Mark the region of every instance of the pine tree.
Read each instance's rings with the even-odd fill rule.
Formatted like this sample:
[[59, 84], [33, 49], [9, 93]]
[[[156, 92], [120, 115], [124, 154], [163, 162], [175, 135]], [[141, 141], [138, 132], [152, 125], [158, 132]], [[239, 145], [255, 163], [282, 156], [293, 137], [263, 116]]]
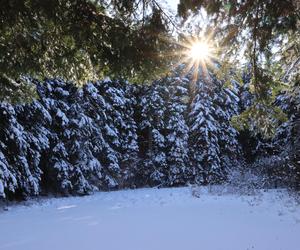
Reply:
[[224, 178], [224, 172], [221, 167], [220, 153], [219, 140], [218, 142], [219, 124], [215, 117], [216, 110], [213, 102], [214, 94], [213, 90], [206, 86], [207, 82], [199, 81], [197, 83], [195, 96], [191, 104], [191, 110], [189, 115], [190, 129], [190, 136], [191, 158], [192, 164], [194, 169], [193, 173], [195, 182], [199, 184], [208, 184]]
[[67, 194], [72, 193], [73, 189], [71, 178], [71, 173], [72, 167], [69, 161], [69, 153], [66, 146], [66, 142], [70, 139], [70, 131], [68, 128], [70, 121], [66, 114], [69, 109], [68, 99], [70, 95], [69, 89], [72, 85], [66, 84], [63, 80], [57, 79], [52, 80], [48, 79], [43, 82], [38, 84], [37, 87], [38, 92], [41, 102], [51, 115], [52, 121], [49, 128], [51, 132], [49, 149], [42, 163], [44, 175], [43, 185], [46, 192], [51, 191], [51, 192]]
[[1, 178], [1, 189], [2, 196], [7, 195], [10, 197], [21, 198], [25, 198], [31, 195], [38, 195], [40, 191], [40, 183], [42, 171], [38, 168], [37, 164], [30, 164], [30, 160], [33, 156], [29, 154], [33, 152], [36, 153], [36, 151], [31, 151], [29, 142], [28, 141], [29, 134], [25, 131], [23, 126], [17, 121], [16, 111], [12, 105], [5, 103], [0, 103], [0, 141], [1, 163], [2, 173], [0, 174]]
[[226, 88], [222, 82], [215, 79], [216, 87], [215, 91], [214, 104], [216, 107], [215, 116], [219, 124], [218, 142], [220, 146], [220, 150], [221, 154], [220, 156], [222, 168], [228, 170], [225, 172], [228, 172], [230, 168], [238, 167], [243, 159], [241, 156], [241, 148], [239, 143], [237, 139], [239, 134], [237, 130], [233, 126], [231, 122], [233, 116], [236, 116], [240, 114], [239, 105], [240, 100], [238, 96], [238, 90], [239, 86], [237, 82], [231, 80], [231, 85]]
[[238, 133], [231, 124], [231, 120], [233, 116], [238, 114], [238, 106], [239, 100], [235, 82], [232, 82], [232, 88], [225, 88], [224, 83], [210, 74], [210, 80], [206, 81], [199, 79], [195, 84], [195, 96], [191, 103], [189, 118], [190, 132], [190, 137], [191, 161], [194, 169], [193, 174], [195, 182], [201, 184], [220, 183], [226, 181], [229, 170], [239, 163], [240, 148], [237, 139]]
[[121, 134], [120, 132], [121, 140], [121, 154], [122, 158], [120, 163], [122, 171], [122, 178], [123, 186], [135, 186], [134, 179], [135, 179], [135, 175], [138, 170], [138, 157], [139, 149], [138, 144], [137, 125], [134, 119], [135, 114], [134, 112], [137, 105], [137, 101], [135, 95], [135, 86], [127, 82], [121, 82], [121, 85], [124, 92], [124, 105], [121, 106], [122, 114], [125, 125], [123, 128], [120, 128]]
[[96, 83], [89, 83], [84, 86], [82, 90], [83, 94], [82, 99], [82, 106], [84, 114], [87, 117], [86, 122], [85, 129], [89, 135], [87, 140], [85, 142], [94, 159], [94, 160], [90, 162], [91, 166], [96, 170], [97, 174], [96, 174], [98, 182], [97, 187], [98, 185], [99, 189], [106, 190], [110, 187], [114, 186], [116, 182], [111, 179], [108, 171], [106, 169], [107, 161], [106, 148], [110, 146], [108, 144], [104, 139], [103, 135], [105, 127], [106, 115], [104, 108], [106, 104], [104, 99], [99, 93]]
[[45, 82], [39, 90], [43, 103], [52, 115], [52, 121], [51, 128], [52, 134], [48, 158], [50, 160], [46, 163], [45, 174], [46, 186], [56, 192], [67, 194], [71, 193], [82, 194], [86, 194], [98, 189], [104, 189], [115, 188], [118, 184], [119, 167], [115, 142], [119, 139], [117, 134], [113, 134], [109, 128], [109, 123], [112, 119], [109, 108], [110, 104], [104, 99], [100, 93], [102, 87], [100, 82], [93, 84], [88, 84], [81, 90], [78, 89], [71, 83], [64, 82], [56, 79]]
[[187, 104], [188, 88], [188, 79], [179, 77], [168, 77], [162, 81], [164, 81], [169, 90], [170, 96], [168, 100], [167, 106], [166, 129], [166, 159], [168, 170], [167, 182], [169, 186], [176, 185], [181, 185], [185, 184], [188, 180], [189, 168], [188, 136], [189, 134], [188, 130], [188, 126], [186, 122]]
[[287, 185], [300, 191], [300, 146], [299, 148], [300, 142], [300, 88], [299, 79], [296, 78], [291, 90], [281, 94], [281, 95], [277, 98], [281, 100], [276, 103], [286, 112], [288, 116], [288, 120], [279, 127], [276, 132], [276, 135], [273, 140], [275, 151], [280, 158], [281, 164], [276, 176], [278, 178], [284, 182]]
[[73, 99], [70, 104], [70, 108], [67, 114], [70, 119], [69, 126], [68, 128], [70, 132], [69, 139], [66, 143], [69, 155], [69, 161], [72, 167], [72, 182], [74, 189], [79, 194], [85, 194], [97, 190], [99, 186], [100, 186], [98, 182], [99, 174], [101, 170], [101, 166], [97, 159], [93, 155], [89, 146], [89, 142], [93, 135], [91, 132], [92, 130], [92, 119], [84, 114], [83, 105], [82, 106], [83, 96], [83, 90], [78, 90], [72, 95]]
[[141, 117], [139, 122], [140, 138], [142, 142], [140, 146], [142, 152], [141, 156], [142, 166], [139, 170], [140, 179], [143, 179], [144, 185], [166, 185], [167, 177], [166, 146], [166, 127], [165, 120], [167, 108], [166, 103], [169, 94], [167, 88], [162, 85], [160, 81], [156, 81], [151, 86], [143, 88], [142, 96], [140, 100], [140, 107]]
[[1, 140], [0, 143], [0, 149], [1, 147], [0, 154], [0, 198], [6, 198], [9, 193], [11, 194], [16, 192], [17, 182], [15, 175], [14, 177], [13, 171], [11, 168], [11, 167], [5, 157], [5, 156], [1, 150], [5, 147], [5, 146]]
[[[240, 118], [241, 117], [237, 116], [238, 122], [237, 122], [240, 127], [238, 137], [238, 139], [246, 165], [248, 164], [252, 165], [256, 158], [256, 157], [264, 151], [261, 146], [264, 145], [264, 141], [261, 135], [256, 132], [255, 126], [250, 123], [245, 126], [241, 126]], [[254, 104], [256, 96], [250, 91], [250, 84], [252, 75], [248, 72], [244, 72], [242, 75], [242, 82], [238, 90], [239, 102], [239, 108], [238, 115], [250, 108]], [[250, 166], [245, 166], [248, 168]]]
[[96, 86], [98, 90], [104, 101], [103, 112], [104, 112], [102, 134], [105, 141], [103, 152], [105, 156], [104, 163], [105, 168], [107, 172], [107, 176], [108, 184], [109, 188], [115, 188], [119, 186], [122, 174], [120, 163], [121, 157], [120, 153], [121, 143], [120, 131], [119, 127], [123, 127], [125, 126], [122, 114], [119, 109], [124, 103], [124, 94], [122, 90], [115, 86], [116, 82], [113, 82], [109, 79], [105, 79], [107, 80], [97, 82]]

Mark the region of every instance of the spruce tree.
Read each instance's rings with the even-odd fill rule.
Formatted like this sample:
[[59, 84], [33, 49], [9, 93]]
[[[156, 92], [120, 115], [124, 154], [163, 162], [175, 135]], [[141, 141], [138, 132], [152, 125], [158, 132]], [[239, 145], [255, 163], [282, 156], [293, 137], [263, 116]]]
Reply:
[[[20, 198], [25, 198], [31, 195], [38, 195], [40, 191], [40, 183], [42, 171], [39, 169], [38, 164], [31, 164], [31, 158], [36, 157], [35, 152], [30, 149], [30, 144], [28, 140], [29, 134], [25, 131], [23, 126], [18, 122], [15, 108], [11, 105], [7, 103], [0, 103], [0, 141], [1, 163], [2, 173], [0, 174], [2, 181], [1, 189], [2, 197], [4, 192], [11, 197]], [[34, 159], [32, 163], [37, 163]], [[34, 155], [30, 155], [33, 151]]]
[[162, 85], [160, 81], [156, 81], [151, 86], [143, 88], [144, 91], [140, 100], [140, 107], [141, 116], [139, 124], [140, 135], [140, 139], [142, 142], [140, 147], [142, 151], [141, 159], [142, 161], [142, 166], [139, 171], [140, 178], [144, 179], [144, 184], [152, 186], [155, 185], [166, 185], [168, 171], [166, 157], [166, 125], [165, 120], [167, 109], [166, 101], [168, 98], [168, 89]]
[[51, 192], [67, 194], [72, 193], [73, 189], [71, 178], [71, 173], [72, 167], [69, 161], [69, 153], [66, 145], [70, 137], [69, 125], [70, 121], [67, 115], [69, 108], [68, 98], [70, 97], [70, 90], [71, 84], [68, 84], [62, 80], [58, 79], [48, 79], [38, 84], [37, 88], [40, 99], [45, 108], [47, 109], [51, 116], [52, 120], [49, 128], [51, 132], [49, 149], [42, 163], [44, 175], [44, 180], [43, 185], [47, 191], [45, 192], [52, 191]]
[[128, 82], [122, 81], [124, 82], [120, 82], [124, 93], [124, 105], [121, 106], [122, 114], [124, 122], [124, 127], [120, 127], [121, 134], [120, 132], [121, 140], [121, 161], [120, 163], [122, 171], [122, 178], [123, 186], [135, 186], [134, 179], [135, 179], [135, 175], [138, 170], [138, 160], [139, 162], [138, 155], [139, 151], [137, 130], [137, 126], [136, 122], [134, 118], [135, 114], [135, 108], [137, 105], [137, 101], [135, 95], [136, 87]]
[[195, 84], [194, 91], [194, 97], [191, 103], [189, 116], [190, 136], [190, 149], [191, 163], [193, 167], [193, 176], [195, 182], [201, 184], [223, 183], [226, 180], [230, 170], [239, 162], [240, 147], [237, 139], [238, 133], [231, 123], [232, 116], [238, 114], [238, 107], [239, 99], [235, 89], [236, 85], [234, 82], [232, 88], [226, 88], [223, 82], [219, 80], [214, 76], [210, 74], [208, 81], [201, 77]]
[[171, 186], [176, 185], [181, 185], [185, 184], [188, 180], [189, 170], [189, 154], [188, 137], [189, 135], [188, 126], [186, 122], [187, 107], [188, 85], [188, 79], [172, 76], [174, 77], [167, 77], [164, 81], [166, 86], [169, 90], [169, 98], [167, 104], [166, 131], [166, 160], [168, 168], [167, 184]]
[[208, 87], [206, 83], [201, 80], [197, 82], [196, 89], [196, 93], [191, 105], [189, 117], [190, 129], [190, 138], [191, 160], [193, 167], [193, 171], [194, 181], [199, 184], [208, 184], [214, 182], [216, 182], [224, 177], [224, 173], [221, 167], [220, 153], [219, 140], [218, 142], [219, 124], [215, 117], [216, 110], [213, 102], [214, 94], [213, 90]]
[[96, 88], [96, 84], [92, 83], [88, 83], [83, 87], [82, 92], [82, 106], [84, 114], [88, 118], [87, 123], [85, 128], [90, 135], [86, 142], [94, 158], [93, 164], [97, 170], [98, 181], [98, 185], [100, 189], [107, 189], [108, 178], [104, 168], [105, 160], [104, 148], [106, 144], [102, 134], [102, 129], [104, 126], [105, 117], [104, 108], [105, 102], [103, 98], [99, 93], [98, 89]]

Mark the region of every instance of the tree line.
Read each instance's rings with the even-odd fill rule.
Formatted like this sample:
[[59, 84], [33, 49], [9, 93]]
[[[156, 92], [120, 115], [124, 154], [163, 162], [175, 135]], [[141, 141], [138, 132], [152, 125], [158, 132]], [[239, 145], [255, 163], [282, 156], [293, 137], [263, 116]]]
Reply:
[[106, 79], [87, 83], [82, 88], [71, 82], [60, 79], [47, 79], [43, 81], [27, 78], [37, 89], [38, 99], [30, 103], [14, 105], [6, 102], [0, 102], [0, 196], [4, 199], [22, 199], [38, 195], [82, 195], [91, 193], [97, 190], [111, 190], [124, 188], [180, 186], [190, 184], [203, 185], [233, 183], [237, 178], [250, 185], [252, 176], [256, 177], [254, 184], [258, 187], [289, 187], [299, 189], [300, 185], [299, 145], [300, 146], [299, 82], [294, 84], [292, 91], [278, 94], [273, 106], [278, 106], [286, 112], [288, 118], [277, 127], [272, 138], [266, 138], [255, 129], [256, 124], [239, 127], [235, 125], [235, 118], [252, 107], [257, 97], [250, 90], [251, 75], [244, 73], [241, 84], [233, 79], [229, 85], [211, 73], [209, 79], [200, 76], [195, 82], [191, 74], [183, 75], [184, 68], [180, 68], [150, 85], [132, 84], [126, 81]]

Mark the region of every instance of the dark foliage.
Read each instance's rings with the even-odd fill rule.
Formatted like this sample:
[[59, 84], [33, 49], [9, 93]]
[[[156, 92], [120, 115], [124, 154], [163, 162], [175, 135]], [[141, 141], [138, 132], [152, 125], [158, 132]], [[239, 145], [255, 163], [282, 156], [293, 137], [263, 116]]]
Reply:
[[180, 72], [175, 72], [169, 76], [155, 82], [151, 85], [132, 85], [125, 81], [107, 79], [102, 81], [88, 83], [81, 88], [76, 87], [73, 83], [57, 79], [47, 79], [43, 82], [28, 79], [37, 86], [39, 99], [29, 104], [15, 106], [2, 102], [0, 108], [0, 195], [7, 199], [21, 199], [39, 194], [81, 195], [88, 194], [96, 190], [106, 190], [152, 186], [175, 186], [193, 183], [203, 185], [227, 182], [233, 172], [238, 171], [244, 176], [249, 172], [260, 177], [260, 186], [269, 187], [285, 186], [299, 189], [300, 178], [299, 167], [300, 124], [299, 119], [299, 85], [297, 81], [291, 91], [282, 94], [276, 104], [288, 110], [288, 120], [279, 127], [274, 138], [264, 139], [249, 128], [239, 131], [232, 126], [231, 119], [248, 106], [255, 97], [247, 89], [247, 85], [241, 86], [233, 80], [230, 87], [225, 87], [223, 82], [211, 75], [210, 82], [200, 78], [196, 81], [192, 81], [189, 76], [180, 78]]

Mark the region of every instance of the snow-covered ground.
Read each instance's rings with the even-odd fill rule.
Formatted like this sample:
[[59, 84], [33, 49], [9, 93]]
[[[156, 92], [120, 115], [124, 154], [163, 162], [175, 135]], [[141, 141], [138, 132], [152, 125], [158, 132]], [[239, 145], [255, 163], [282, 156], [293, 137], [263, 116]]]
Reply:
[[53, 199], [49, 199], [28, 206], [20, 205], [11, 207], [8, 211], [0, 212], [0, 249], [21, 250], [135, 250], [250, 250], [300, 250], [300, 207], [283, 192], [270, 191], [254, 196], [240, 196], [229, 194], [218, 195], [202, 191], [195, 198], [189, 188], [172, 188], [170, 189], [149, 189], [129, 190], [96, 194], [91, 196]]

